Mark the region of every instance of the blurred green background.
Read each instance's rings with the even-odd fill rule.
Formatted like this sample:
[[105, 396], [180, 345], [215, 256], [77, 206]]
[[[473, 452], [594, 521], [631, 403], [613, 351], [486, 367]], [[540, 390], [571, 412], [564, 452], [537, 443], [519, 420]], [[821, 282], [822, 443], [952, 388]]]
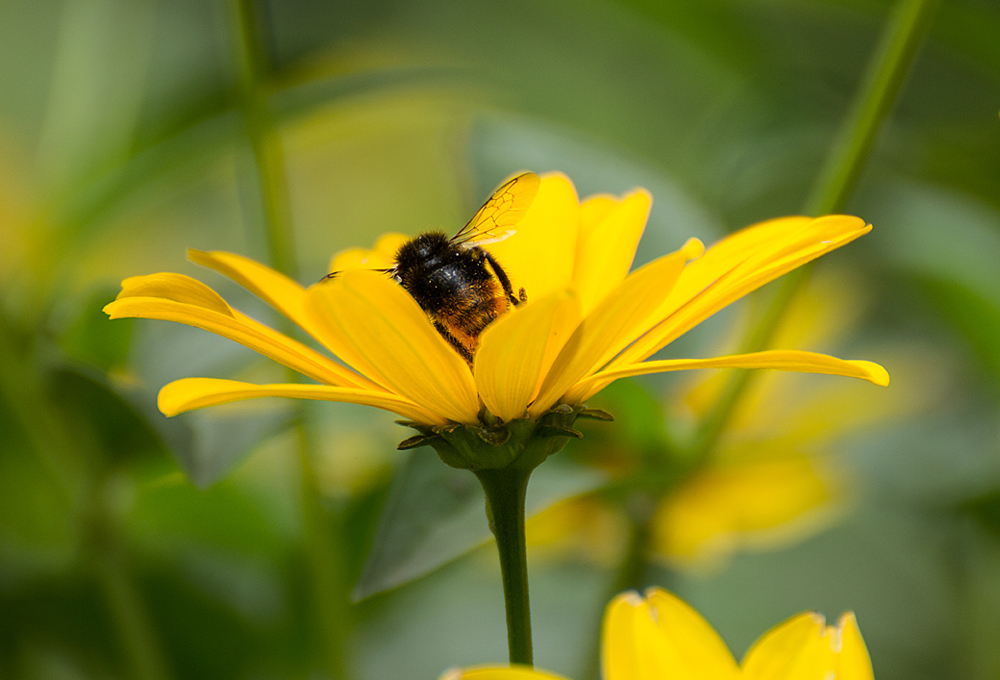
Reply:
[[[408, 433], [383, 412], [348, 405], [254, 402], [165, 418], [155, 410], [155, 393], [165, 382], [189, 375], [282, 381], [282, 372], [245, 349], [204, 332], [163, 322], [108, 321], [101, 311], [126, 276], [173, 270], [200, 277], [241, 310], [273, 324], [275, 315], [246, 293], [185, 261], [185, 248], [218, 249], [269, 260], [258, 180], [243, 118], [234, 6], [221, 0], [0, 0], [0, 678], [433, 678], [447, 668], [507, 659], [498, 569], [472, 476], [445, 468], [428, 449], [394, 451]], [[257, 6], [266, 80], [263, 90], [280, 131], [300, 282], [317, 281], [336, 250], [369, 245], [386, 231], [455, 230], [504, 177], [518, 169], [567, 172], [582, 195], [646, 186], [655, 200], [637, 263], [677, 248], [691, 235], [709, 242], [753, 221], [800, 211], [893, 8], [888, 2], [862, 0], [530, 1], [274, 0]], [[876, 225], [871, 235], [823, 259], [809, 297], [808, 349], [880, 361], [894, 377], [887, 391], [864, 384], [828, 400], [809, 398], [842, 378], [797, 378], [752, 403], [771, 430], [743, 436], [762, 445], [799, 421], [805, 404], [815, 436], [772, 446], [818, 447], [838, 478], [836, 510], [779, 540], [735, 540], [707, 565], [655, 558], [644, 581], [674, 589], [707, 617], [738, 657], [761, 632], [800, 610], [856, 611], [879, 679], [1000, 678], [1000, 39], [1000, 6], [993, 0], [941, 1], [928, 36], [846, 208]], [[692, 377], [674, 374], [611, 388], [598, 404], [620, 416], [617, 424], [594, 424], [532, 483], [534, 509], [603, 484], [628, 449], [667, 447], [690, 431]], [[537, 665], [580, 679], [622, 546], [611, 540], [605, 555], [538, 545], [529, 556]], [[667, 349], [671, 356], [706, 356], [730, 348], [755, 311], [753, 303], [728, 311]]]

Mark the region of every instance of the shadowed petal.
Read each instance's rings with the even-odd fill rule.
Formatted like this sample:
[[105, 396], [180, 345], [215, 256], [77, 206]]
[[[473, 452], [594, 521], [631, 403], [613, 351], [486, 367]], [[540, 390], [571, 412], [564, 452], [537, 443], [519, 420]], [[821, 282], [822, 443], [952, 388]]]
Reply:
[[323, 385], [275, 384], [260, 385], [230, 380], [203, 378], [186, 378], [169, 383], [160, 390], [158, 398], [158, 407], [166, 416], [172, 416], [195, 409], [242, 400], [266, 397], [281, 397], [354, 403], [372, 406], [390, 411], [418, 422], [433, 423], [444, 423], [443, 419], [430, 413], [407, 399], [382, 391], [374, 391], [334, 387]]
[[472, 423], [478, 420], [479, 402], [474, 380], [467, 364], [434, 328], [425, 313], [405, 290], [381, 274], [363, 270], [350, 270], [330, 281], [311, 287], [308, 292], [306, 310], [317, 325], [322, 327], [322, 337], [333, 339], [350, 350], [342, 356], [345, 361], [366, 372], [374, 371], [373, 378], [425, 408], [457, 422]]
[[628, 367], [605, 370], [582, 380], [566, 394], [566, 403], [580, 403], [619, 378], [663, 372], [704, 368], [736, 368], [775, 369], [800, 372], [829, 374], [860, 378], [881, 386], [889, 385], [889, 375], [884, 368], [873, 362], [861, 360], [845, 360], [823, 354], [794, 350], [770, 350], [761, 352], [704, 359], [683, 359], [642, 362]]
[[232, 340], [320, 382], [331, 385], [377, 390], [381, 389], [369, 381], [295, 340], [275, 331], [232, 309], [211, 289], [195, 279], [178, 274], [155, 274], [150, 276], [132, 277], [123, 282], [123, 289], [116, 300], [105, 307], [104, 311], [112, 318], [144, 318], [174, 321], [201, 328]]
[[489, 411], [506, 421], [523, 417], [532, 398], [535, 394], [548, 356], [550, 361], [566, 341], [579, 320], [578, 303], [569, 291], [558, 291], [545, 298], [517, 308], [495, 322], [483, 333], [475, 359], [475, 380], [481, 397]]

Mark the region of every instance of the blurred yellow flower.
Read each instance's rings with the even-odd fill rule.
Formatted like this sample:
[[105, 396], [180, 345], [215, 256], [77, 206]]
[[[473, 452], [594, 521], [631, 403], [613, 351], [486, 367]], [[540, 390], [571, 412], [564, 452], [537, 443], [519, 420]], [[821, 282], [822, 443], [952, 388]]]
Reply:
[[[927, 400], [936, 380], [925, 371], [903, 370], [906, 388], [884, 394], [854, 383], [809, 380], [809, 376], [771, 372], [758, 377], [735, 408], [726, 429], [704, 463], [675, 485], [653, 508], [650, 535], [651, 556], [675, 567], [702, 569], [716, 567], [740, 549], [776, 549], [820, 531], [838, 518], [851, 495], [852, 481], [835, 447], [840, 439], [866, 427], [915, 412]], [[564, 500], [528, 521], [528, 544], [556, 558], [569, 552], [603, 563], [611, 563], [624, 547], [626, 516], [596, 494]], [[819, 272], [795, 298], [777, 331], [775, 342], [783, 347], [832, 347], [851, 337], [865, 303], [860, 286], [843, 272]], [[694, 379], [669, 400], [669, 412], [676, 426], [690, 427], [712, 407], [726, 383], [726, 376], [719, 373]], [[635, 473], [635, 453], [619, 440], [616, 450], [605, 450], [596, 461], [615, 478]], [[910, 348], [894, 347], [892, 351], [899, 365], [918, 364], [927, 357], [912, 357]], [[736, 336], [722, 345], [739, 342]]]
[[[793, 617], [764, 634], [750, 649], [739, 664], [715, 631], [696, 611], [671, 593], [651, 587], [642, 598], [637, 592], [626, 592], [615, 598], [606, 609], [602, 632], [602, 664], [604, 680], [631, 680], [662, 678], [683, 680], [873, 680], [873, 672], [868, 652], [853, 614], [843, 614], [835, 626], [827, 626], [822, 615], [806, 612]], [[551, 680], [560, 676], [524, 668], [484, 667], [446, 672], [440, 680]]]
[[289, 318], [347, 366], [234, 310], [212, 289], [185, 275], [166, 273], [127, 278], [117, 299], [104, 309], [113, 318], [136, 317], [171, 320], [203, 328], [250, 347], [320, 383], [261, 385], [207, 378], [185, 378], [166, 385], [159, 394], [159, 408], [167, 415], [238, 400], [272, 396], [352, 402], [379, 407], [426, 425], [479, 423], [482, 404], [503, 422], [539, 417], [559, 404], [579, 405], [618, 378], [660, 372], [709, 367], [771, 368], [859, 377], [883, 386], [889, 374], [879, 365], [802, 351], [771, 351], [706, 359], [646, 361], [655, 352], [726, 305], [779, 276], [868, 232], [871, 228], [855, 216], [789, 217], [762, 223], [734, 234], [707, 250], [694, 238], [679, 250], [628, 273], [652, 203], [648, 193], [639, 189], [624, 197], [598, 196], [580, 202], [569, 179], [556, 173], [544, 178], [532, 205], [510, 239], [485, 246], [530, 298], [484, 330], [471, 368], [435, 328], [411, 296], [383, 273], [349, 268], [350, 260], [364, 260], [366, 267], [388, 266], [401, 236], [389, 235], [371, 252], [352, 251], [335, 260], [340, 276], [306, 288], [268, 267], [231, 253], [190, 251], [192, 260], [231, 277]]

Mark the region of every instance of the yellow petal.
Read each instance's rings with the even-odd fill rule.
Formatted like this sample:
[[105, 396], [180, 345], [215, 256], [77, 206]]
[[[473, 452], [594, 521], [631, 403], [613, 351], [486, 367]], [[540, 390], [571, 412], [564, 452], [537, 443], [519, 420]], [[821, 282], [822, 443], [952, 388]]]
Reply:
[[530, 301], [540, 299], [556, 291], [568, 287], [572, 282], [580, 217], [578, 200], [573, 185], [564, 175], [555, 174], [543, 177], [533, 203], [511, 237], [485, 246], [496, 258], [510, 278], [515, 290], [524, 287]]
[[[647, 604], [634, 590], [619, 595], [609, 604], [603, 620], [601, 641], [602, 673], [603, 680], [652, 680], [653, 676], [642, 671], [646, 668], [643, 647], [639, 640], [641, 629], [653, 627]], [[643, 637], [644, 641], [648, 639], [648, 635]]]
[[401, 246], [412, 237], [393, 232], [381, 236], [373, 249], [356, 248], [343, 251], [334, 255], [330, 262], [329, 272], [341, 272], [354, 269], [388, 269], [394, 265], [396, 254]]
[[604, 619], [602, 653], [605, 680], [625, 680], [670, 678], [674, 680], [735, 680], [739, 668], [722, 640], [697, 612], [670, 593], [655, 588], [648, 590], [646, 600], [632, 592], [619, 595], [609, 606]]
[[579, 297], [582, 314], [586, 315], [627, 276], [648, 217], [652, 198], [646, 190], [637, 190], [619, 202], [602, 197], [588, 199], [581, 207], [581, 218], [573, 285]]
[[438, 680], [566, 680], [561, 676], [537, 670], [523, 666], [514, 666], [512, 667], [483, 667], [467, 669], [454, 669], [446, 672], [440, 676]]
[[158, 398], [158, 407], [166, 416], [172, 416], [195, 409], [242, 400], [266, 397], [279, 397], [356, 403], [384, 409], [418, 422], [443, 424], [443, 420], [402, 397], [384, 392], [335, 387], [322, 385], [282, 384], [259, 385], [230, 380], [203, 378], [186, 378], [169, 383], [160, 390]]
[[540, 381], [546, 358], [552, 359], [566, 341], [579, 319], [578, 307], [574, 296], [568, 291], [558, 291], [542, 299], [520, 306], [493, 323], [482, 335], [475, 359], [475, 379], [481, 398], [490, 412], [506, 421], [523, 417]]
[[747, 653], [741, 665], [745, 680], [830, 680], [836, 673], [836, 659], [830, 643], [830, 635], [824, 624], [824, 618], [814, 613], [804, 613], [794, 617], [770, 630], [755, 643]]
[[582, 321], [555, 360], [544, 379], [537, 398], [528, 411], [533, 417], [541, 414], [562, 398], [567, 389], [619, 352], [647, 328], [650, 315], [659, 305], [678, 277], [686, 261], [699, 243], [695, 240], [683, 249], [647, 264], [626, 278]]
[[229, 317], [233, 317], [233, 311], [221, 296], [209, 287], [199, 281], [188, 276], [174, 273], [161, 273], [149, 275], [129, 277], [122, 282], [122, 288], [115, 300], [136, 297], [160, 298], [180, 303], [204, 308]]
[[657, 553], [674, 563], [680, 562], [692, 565], [712, 563], [744, 544], [775, 546], [809, 531], [831, 515], [829, 511], [837, 493], [833, 482], [806, 456], [796, 453], [758, 459], [742, 459], [730, 464], [714, 464], [693, 475], [662, 503], [656, 514], [653, 529]]
[[310, 322], [304, 311], [305, 289], [302, 285], [279, 272], [253, 260], [236, 254], [219, 251], [207, 252], [189, 248], [188, 256], [193, 262], [212, 269], [228, 277], [256, 295], [311, 335]]
[[[641, 361], [727, 305], [784, 274], [867, 233], [872, 228], [857, 217], [833, 215], [809, 221], [803, 226], [803, 218], [788, 218], [771, 222], [767, 228], [757, 228], [751, 234], [764, 234], [772, 237], [764, 240], [754, 239], [750, 257], [741, 260], [736, 257], [717, 257], [712, 267], [693, 269], [695, 275], [682, 274], [673, 295], [657, 312], [664, 319], [624, 352], [613, 363], [618, 366]], [[731, 251], [729, 238], [717, 246], [727, 245], [720, 250], [725, 254]], [[733, 265], [729, 270], [720, 271], [722, 264]], [[684, 270], [691, 270], [701, 260], [697, 260]], [[719, 275], [710, 281], [708, 275]]]
[[837, 680], [874, 680], [874, 676], [870, 657], [853, 613], [849, 612], [842, 615], [837, 625], [840, 651], [838, 660], [839, 666], [836, 676]]
[[176, 274], [158, 274], [149, 276], [126, 279], [118, 299], [105, 307], [104, 311], [112, 318], [145, 318], [173, 321], [201, 328], [232, 340], [320, 382], [331, 385], [379, 390], [376, 385], [297, 341], [273, 330], [232, 309], [211, 289], [192, 278]]
[[567, 403], [580, 403], [619, 378], [663, 372], [708, 368], [739, 368], [768, 369], [837, 375], [860, 378], [881, 386], [889, 385], [889, 375], [883, 367], [873, 362], [862, 360], [845, 360], [823, 354], [794, 350], [770, 350], [761, 352], [704, 359], [687, 359], [648, 361], [621, 368], [609, 369], [582, 380], [568, 392], [565, 399]]
[[479, 401], [472, 375], [467, 364], [433, 327], [427, 316], [405, 290], [382, 274], [363, 270], [350, 270], [327, 282], [313, 286], [307, 293], [306, 311], [321, 328], [321, 336], [349, 349], [341, 358], [360, 370], [373, 373], [372, 377], [424, 408], [457, 422], [472, 423], [478, 420]]

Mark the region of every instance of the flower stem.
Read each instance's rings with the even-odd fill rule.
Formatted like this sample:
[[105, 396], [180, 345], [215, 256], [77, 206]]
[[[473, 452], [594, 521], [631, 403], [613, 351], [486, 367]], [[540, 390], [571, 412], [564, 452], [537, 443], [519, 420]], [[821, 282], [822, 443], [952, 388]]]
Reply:
[[[856, 185], [882, 124], [893, 108], [921, 43], [926, 35], [937, 0], [900, 0], [882, 35], [848, 115], [805, 203], [803, 212], [807, 215], [824, 215], [842, 210]], [[740, 353], [758, 352], [767, 348], [785, 312], [798, 292], [807, 281], [812, 267], [807, 265], [785, 275], [764, 314], [750, 331], [740, 347]], [[691, 448], [694, 459], [704, 457], [724, 430], [732, 413], [756, 374], [752, 371], [735, 371], [722, 394], [700, 425]]]
[[487, 510], [491, 529], [495, 536], [499, 556], [504, 593], [508, 636], [509, 660], [511, 664], [533, 665], [533, 658], [525, 533], [525, 500], [530, 471], [525, 471], [514, 466], [501, 469], [480, 470], [476, 472], [486, 494]]
[[[261, 201], [268, 257], [273, 267], [292, 278], [298, 277], [285, 160], [279, 132], [269, 104], [271, 68], [264, 23], [259, 20], [256, 0], [231, 0], [234, 47], [240, 73], [241, 114], [255, 161], [257, 188]], [[348, 677], [348, 665], [345, 660], [346, 641], [349, 633], [348, 587], [345, 580], [342, 552], [333, 542], [340, 535], [341, 519], [338, 513], [326, 507], [313, 462], [313, 438], [306, 422], [307, 411], [303, 404], [297, 404], [298, 416], [294, 429], [300, 473], [300, 485], [305, 545], [313, 589], [316, 623], [321, 637], [321, 658], [327, 676], [338, 680]], [[289, 381], [300, 380], [298, 374], [290, 370]]]
[[[900, 0], [891, 19], [885, 27], [877, 49], [870, 60], [864, 80], [855, 97], [852, 107], [805, 203], [803, 212], [808, 215], [828, 214], [842, 209], [855, 186], [883, 122], [892, 110], [919, 47], [929, 28], [936, 0]], [[689, 470], [697, 469], [710, 453], [756, 373], [752, 371], [734, 371], [718, 399], [700, 424], [684, 456]], [[768, 346], [785, 312], [798, 291], [807, 280], [811, 268], [807, 265], [786, 275], [763, 315], [747, 335], [740, 348], [741, 353], [760, 351]], [[644, 570], [649, 532], [633, 521], [629, 548], [620, 565], [615, 585], [627, 588], [645, 585], [637, 581], [622, 585], [623, 577], [641, 579]], [[592, 662], [584, 678], [597, 678], [598, 664]]]

